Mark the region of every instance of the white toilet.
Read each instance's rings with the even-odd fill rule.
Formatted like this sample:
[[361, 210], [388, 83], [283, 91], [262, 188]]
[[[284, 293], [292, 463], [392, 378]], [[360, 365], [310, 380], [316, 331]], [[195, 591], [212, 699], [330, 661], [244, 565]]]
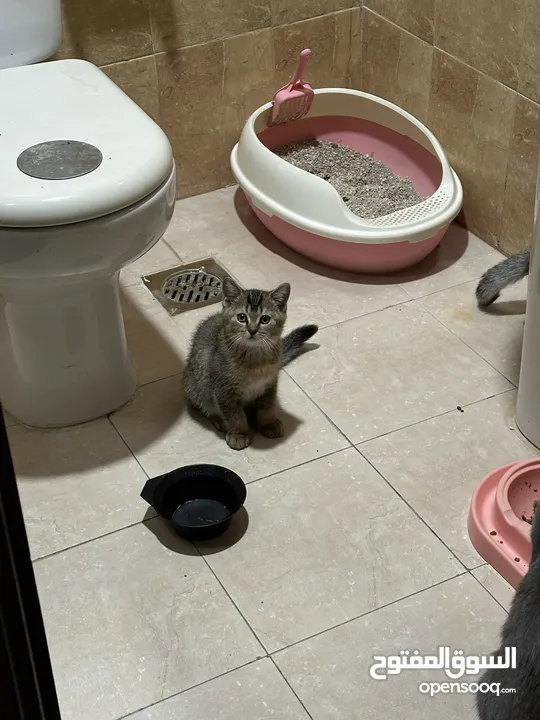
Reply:
[[145, 253], [160, 239], [170, 222], [175, 202], [175, 169], [170, 143], [161, 129], [98, 68], [80, 59], [25, 65], [49, 58], [61, 44], [61, 0], [0, 0], [0, 403], [19, 421], [35, 427], [54, 427], [77, 424], [108, 414], [127, 402], [134, 393], [135, 385], [127, 350], [118, 286], [119, 270]]

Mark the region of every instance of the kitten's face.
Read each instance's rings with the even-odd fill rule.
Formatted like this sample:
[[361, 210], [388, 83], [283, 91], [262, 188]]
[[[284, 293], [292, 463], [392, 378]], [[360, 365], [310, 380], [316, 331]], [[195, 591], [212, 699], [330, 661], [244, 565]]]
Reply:
[[287, 304], [290, 293], [290, 286], [286, 284], [281, 285], [273, 291], [248, 290], [244, 291], [240, 288], [229, 278], [225, 278], [223, 285], [223, 314], [226, 334], [232, 343], [248, 348], [269, 349], [279, 341], [286, 320]]

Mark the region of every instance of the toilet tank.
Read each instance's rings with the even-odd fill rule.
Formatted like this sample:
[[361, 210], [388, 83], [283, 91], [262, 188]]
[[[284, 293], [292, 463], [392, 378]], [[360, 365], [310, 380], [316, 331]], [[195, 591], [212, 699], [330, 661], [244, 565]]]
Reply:
[[62, 23], [61, 0], [0, 0], [0, 69], [31, 64], [44, 60], [52, 56], [60, 46], [62, 35]]

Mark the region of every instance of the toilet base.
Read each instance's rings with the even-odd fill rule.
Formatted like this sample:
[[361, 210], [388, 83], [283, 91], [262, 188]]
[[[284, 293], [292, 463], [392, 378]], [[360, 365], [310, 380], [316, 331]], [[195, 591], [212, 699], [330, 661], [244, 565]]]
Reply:
[[126, 339], [121, 307], [117, 274], [75, 282], [71, 276], [64, 285], [61, 278], [55, 278], [54, 287], [32, 287], [32, 283], [22, 283], [15, 292], [12, 287], [0, 290], [0, 400], [4, 408], [15, 418], [26, 425], [43, 428], [68, 426], [86, 422], [107, 415], [129, 401], [135, 391], [135, 382], [127, 351]]

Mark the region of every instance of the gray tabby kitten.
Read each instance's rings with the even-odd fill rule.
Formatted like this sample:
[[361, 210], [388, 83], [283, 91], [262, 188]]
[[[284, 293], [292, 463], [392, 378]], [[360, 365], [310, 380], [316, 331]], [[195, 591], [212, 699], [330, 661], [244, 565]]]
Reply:
[[294, 330], [282, 339], [290, 290], [290, 284], [283, 284], [271, 291], [243, 290], [229, 278], [223, 280], [223, 305], [221, 313], [209, 317], [200, 324], [194, 335], [184, 378], [186, 395], [189, 403], [207, 417], [219, 431], [226, 433], [226, 442], [232, 449], [239, 450], [246, 448], [251, 443], [248, 419], [252, 417], [260, 434], [271, 439], [283, 436], [283, 424], [276, 414], [276, 400], [278, 375], [281, 368], [301, 353], [302, 345], [318, 331], [317, 325], [305, 325]]
[[503, 289], [513, 284], [526, 277], [529, 273], [530, 257], [530, 251], [526, 250], [507, 258], [486, 271], [481, 278], [476, 289], [476, 296], [479, 307], [487, 307], [496, 300]]

